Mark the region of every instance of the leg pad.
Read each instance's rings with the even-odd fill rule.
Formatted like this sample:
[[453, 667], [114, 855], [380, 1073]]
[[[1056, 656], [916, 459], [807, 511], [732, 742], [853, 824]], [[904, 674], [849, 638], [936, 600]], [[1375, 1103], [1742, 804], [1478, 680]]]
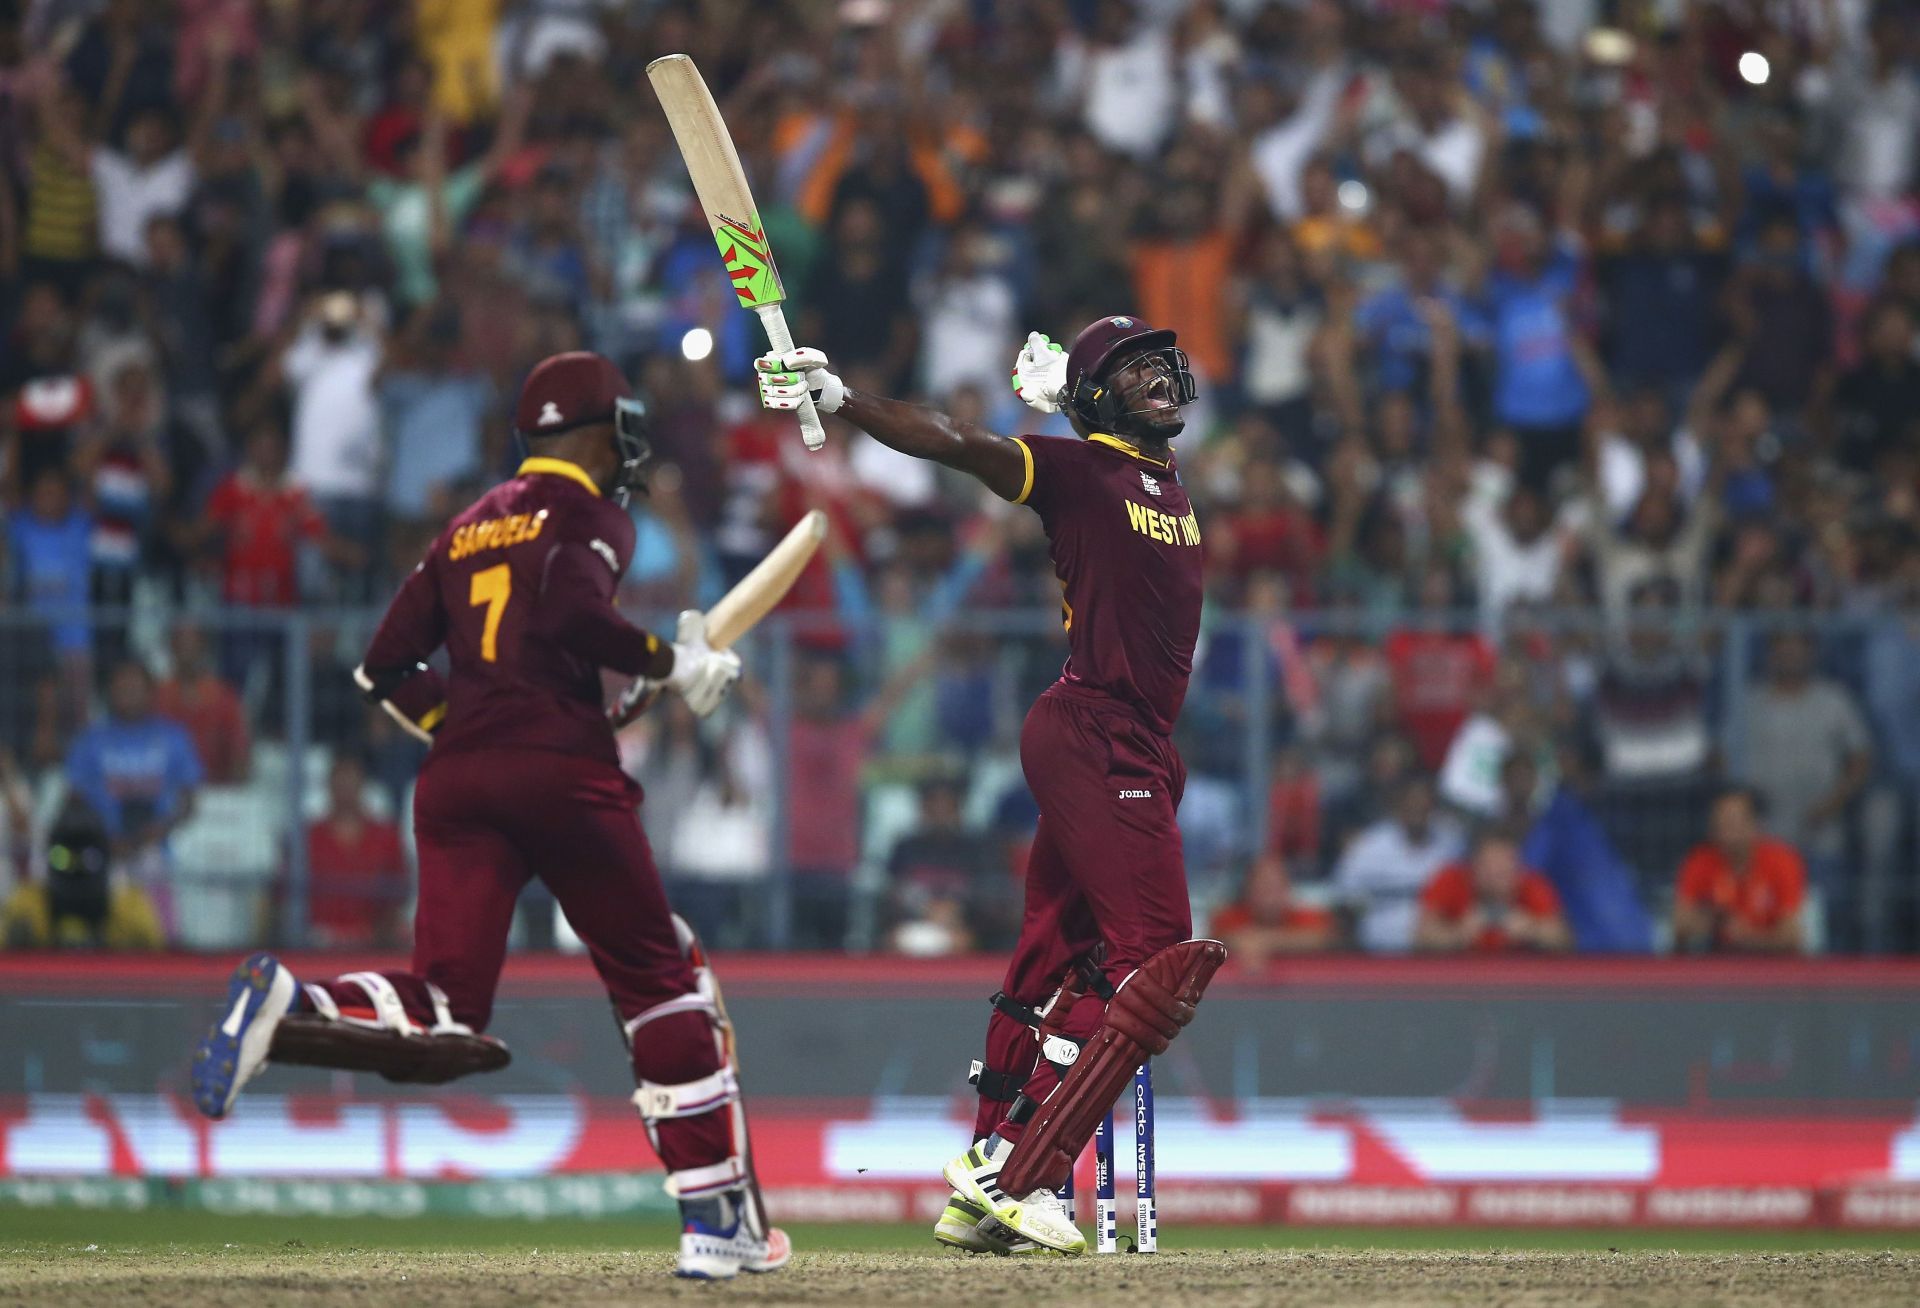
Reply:
[[1162, 1053], [1188, 1023], [1212, 978], [1227, 956], [1220, 941], [1202, 939], [1183, 942], [1156, 953], [1123, 981], [1107, 1007], [1102, 1027], [1087, 1043], [1062, 1082], [1041, 1107], [1002, 1167], [998, 1185], [1009, 1195], [1023, 1196], [1038, 1188], [1059, 1189], [1098, 1122], [1111, 1109], [1120, 1092], [1145, 1058]]

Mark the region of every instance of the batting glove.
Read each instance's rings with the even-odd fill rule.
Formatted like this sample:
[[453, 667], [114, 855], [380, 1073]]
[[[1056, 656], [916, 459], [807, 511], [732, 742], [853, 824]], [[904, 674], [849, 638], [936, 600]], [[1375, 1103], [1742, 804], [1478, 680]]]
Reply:
[[1031, 332], [1017, 357], [1011, 379], [1013, 388], [1023, 402], [1043, 413], [1057, 413], [1061, 407], [1061, 395], [1065, 388], [1068, 356], [1064, 349], [1039, 332]]
[[679, 693], [695, 716], [706, 717], [718, 707], [742, 672], [740, 656], [728, 650], [714, 650], [707, 642], [704, 614], [693, 609], [681, 612], [673, 646], [674, 663], [664, 682], [666, 687]]
[[817, 410], [824, 413], [834, 413], [844, 402], [846, 389], [841, 379], [827, 368], [828, 360], [823, 352], [810, 348], [800, 348], [789, 351], [768, 353], [755, 361], [762, 406], [770, 410], [789, 411], [798, 409], [803, 399], [810, 396]]

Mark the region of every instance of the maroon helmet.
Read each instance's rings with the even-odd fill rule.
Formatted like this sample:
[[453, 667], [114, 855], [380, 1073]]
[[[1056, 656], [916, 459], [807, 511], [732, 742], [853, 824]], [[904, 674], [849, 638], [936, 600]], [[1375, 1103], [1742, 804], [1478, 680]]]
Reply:
[[612, 422], [620, 467], [611, 493], [623, 504], [632, 490], [645, 490], [642, 466], [650, 454], [645, 408], [617, 366], [601, 355], [583, 350], [553, 355], [536, 364], [523, 383], [514, 414], [514, 432], [523, 441], [535, 441], [590, 424]]
[[[1169, 329], [1156, 329], [1134, 316], [1120, 315], [1097, 319], [1081, 331], [1069, 349], [1063, 401], [1068, 410], [1092, 431], [1133, 431], [1139, 435], [1136, 419], [1153, 410], [1141, 403], [1144, 391], [1158, 379], [1150, 376], [1123, 391], [1109, 384], [1113, 373], [1145, 354], [1161, 362], [1175, 408], [1195, 401], [1198, 390], [1185, 353], [1176, 346], [1176, 333]], [[1154, 435], [1177, 435], [1180, 426], [1155, 426]]]

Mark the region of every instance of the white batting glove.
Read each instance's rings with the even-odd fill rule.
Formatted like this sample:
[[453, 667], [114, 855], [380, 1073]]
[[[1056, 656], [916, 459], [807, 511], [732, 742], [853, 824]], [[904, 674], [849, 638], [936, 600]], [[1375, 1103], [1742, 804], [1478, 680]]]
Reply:
[[828, 359], [822, 351], [810, 348], [799, 348], [786, 352], [772, 352], [755, 360], [762, 406], [770, 410], [791, 411], [799, 408], [803, 398], [810, 396], [817, 410], [824, 413], [834, 413], [844, 401], [846, 389], [840, 377], [828, 370]]
[[667, 688], [679, 693], [695, 716], [705, 717], [718, 707], [741, 674], [742, 666], [739, 656], [729, 650], [715, 650], [708, 644], [703, 613], [688, 609], [680, 614], [673, 650], [674, 664], [664, 683]]
[[1026, 342], [1017, 356], [1012, 376], [1012, 387], [1023, 402], [1042, 413], [1055, 413], [1061, 409], [1061, 395], [1065, 388], [1068, 356], [1064, 349], [1039, 332], [1030, 332]]

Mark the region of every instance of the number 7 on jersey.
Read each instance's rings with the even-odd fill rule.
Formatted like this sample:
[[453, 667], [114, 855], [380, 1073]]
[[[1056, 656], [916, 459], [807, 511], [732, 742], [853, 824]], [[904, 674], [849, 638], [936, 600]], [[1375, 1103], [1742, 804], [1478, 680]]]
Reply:
[[498, 632], [511, 591], [511, 566], [503, 563], [475, 573], [471, 578], [470, 605], [477, 607], [486, 604], [480, 651], [483, 661], [496, 663], [498, 650]]

